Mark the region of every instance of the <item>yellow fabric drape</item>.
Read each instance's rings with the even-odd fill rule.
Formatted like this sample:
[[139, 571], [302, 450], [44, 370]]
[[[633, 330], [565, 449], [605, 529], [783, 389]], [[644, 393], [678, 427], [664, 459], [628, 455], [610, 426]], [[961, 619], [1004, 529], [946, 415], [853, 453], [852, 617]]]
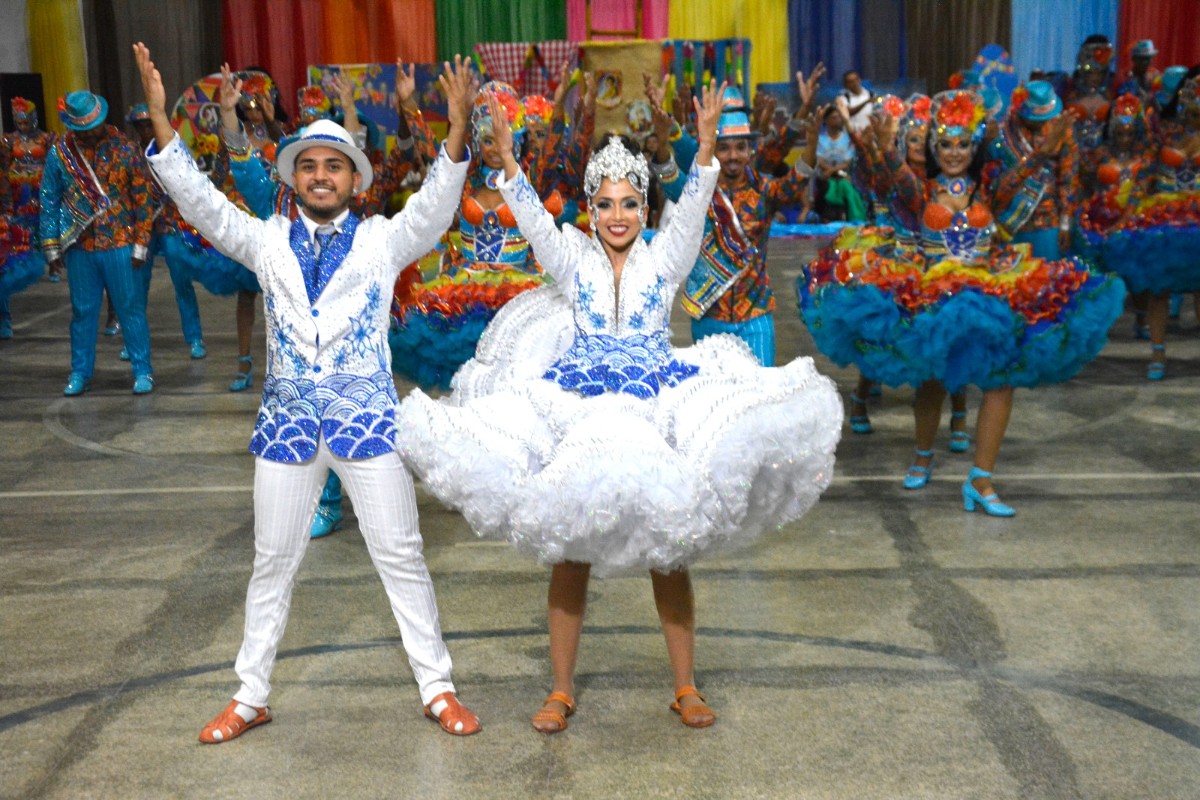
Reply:
[[747, 38], [751, 40], [750, 79], [752, 83], [790, 81], [788, 22], [787, 0], [672, 0], [669, 13], [669, 34], [671, 38], [702, 39]]
[[32, 71], [41, 73], [47, 108], [38, 110], [44, 128], [61, 133], [65, 130], [58, 116], [57, 103], [59, 98], [72, 91], [89, 89], [81, 12], [79, 0], [29, 0], [26, 7]]

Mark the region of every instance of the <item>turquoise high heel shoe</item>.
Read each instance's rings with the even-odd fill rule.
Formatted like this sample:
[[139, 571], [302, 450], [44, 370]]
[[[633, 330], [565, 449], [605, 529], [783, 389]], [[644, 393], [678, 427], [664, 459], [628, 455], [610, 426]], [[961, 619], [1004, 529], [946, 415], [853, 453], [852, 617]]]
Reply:
[[981, 504], [985, 512], [990, 516], [1011, 517], [1017, 513], [1014, 509], [1000, 501], [997, 494], [993, 491], [986, 496], [982, 494], [973, 486], [972, 481], [977, 478], [992, 478], [992, 473], [973, 466], [967, 479], [962, 488], [962, 493], [965, 511], [973, 512], [977, 504]]
[[251, 355], [244, 357], [239, 357], [238, 361], [247, 365], [244, 371], [238, 373], [236, 379], [229, 386], [229, 392], [240, 392], [249, 389], [253, 386], [253, 359]]
[[[969, 449], [971, 440], [969, 433], [965, 431], [956, 431], [952, 430], [950, 440], [948, 447], [950, 451], [958, 453], [965, 452]], [[966, 411], [952, 411], [951, 418], [953, 420], [966, 418]]]
[[924, 450], [916, 449], [915, 453], [917, 457], [930, 459], [929, 464], [924, 466], [914, 464], [909, 467], [903, 483], [904, 488], [910, 490], [914, 490], [922, 488], [926, 485], [932, 473], [932, 461], [934, 454], [932, 450]]
[[[865, 413], [863, 415], [852, 415], [849, 419], [851, 430], [856, 434], [869, 434], [873, 432], [873, 428], [868, 415]], [[854, 393], [850, 393], [849, 398], [851, 405], [857, 405], [863, 408], [865, 412], [866, 404], [864, 400]]]
[[1155, 381], [1160, 381], [1164, 379], [1166, 366], [1165, 359], [1165, 345], [1152, 345], [1152, 358], [1154, 359], [1148, 366], [1146, 376], [1148, 380]]

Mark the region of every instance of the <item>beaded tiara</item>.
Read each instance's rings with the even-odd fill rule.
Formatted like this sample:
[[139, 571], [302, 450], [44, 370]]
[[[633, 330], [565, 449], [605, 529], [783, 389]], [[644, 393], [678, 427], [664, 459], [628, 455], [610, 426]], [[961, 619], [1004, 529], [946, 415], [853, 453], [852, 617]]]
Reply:
[[635, 189], [645, 198], [647, 194], [650, 179], [648, 166], [644, 156], [633, 154], [618, 137], [610, 136], [606, 145], [589, 160], [585, 171], [584, 184], [586, 196], [590, 198], [597, 193], [604, 177], [615, 183], [627, 178]]

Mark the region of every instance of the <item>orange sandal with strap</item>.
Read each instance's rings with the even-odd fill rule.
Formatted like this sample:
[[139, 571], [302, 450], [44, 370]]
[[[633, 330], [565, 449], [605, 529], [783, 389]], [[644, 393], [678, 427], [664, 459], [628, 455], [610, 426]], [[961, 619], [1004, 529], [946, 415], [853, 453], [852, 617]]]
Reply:
[[[425, 717], [438, 722], [443, 730], [453, 735], [466, 736], [480, 732], [482, 728], [478, 717], [458, 701], [454, 692], [443, 692], [435, 697], [424, 709]], [[445, 701], [446, 705], [439, 714], [435, 715], [431, 708], [441, 701]]]
[[226, 742], [239, 736], [254, 727], [271, 722], [272, 718], [268, 707], [251, 707], [258, 713], [255, 718], [247, 722], [236, 710], [239, 704], [238, 700], [233, 700], [220, 714], [206, 725], [200, 733], [199, 740], [203, 743], [210, 744]]
[[[705, 702], [705, 698], [700, 694], [694, 686], [689, 685], [681, 688], [675, 692], [675, 702], [671, 704], [670, 709], [681, 715], [681, 720], [686, 726], [696, 728], [708, 727], [715, 722], [716, 714]], [[699, 699], [699, 703], [685, 706], [681, 705], [680, 701], [687, 696], [693, 696]]]
[[[565, 730], [568, 726], [567, 718], [575, 713], [575, 700], [564, 692], [560, 691], [553, 691], [545, 700], [542, 708], [532, 717], [531, 721], [535, 729], [542, 733], [556, 733]], [[550, 702], [558, 702], [566, 707], [565, 714], [549, 707]]]

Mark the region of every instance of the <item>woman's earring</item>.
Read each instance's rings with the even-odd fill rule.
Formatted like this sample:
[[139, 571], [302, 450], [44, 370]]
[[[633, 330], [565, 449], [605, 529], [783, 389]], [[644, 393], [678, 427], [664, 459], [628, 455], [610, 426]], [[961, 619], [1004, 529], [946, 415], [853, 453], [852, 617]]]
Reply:
[[643, 228], [646, 224], [647, 212], [647, 206], [643, 204], [643, 205], [639, 207], [638, 214], [638, 218], [640, 223]]
[[595, 234], [597, 229], [596, 226], [596, 219], [594, 214], [589, 214], [589, 224], [590, 230]]

